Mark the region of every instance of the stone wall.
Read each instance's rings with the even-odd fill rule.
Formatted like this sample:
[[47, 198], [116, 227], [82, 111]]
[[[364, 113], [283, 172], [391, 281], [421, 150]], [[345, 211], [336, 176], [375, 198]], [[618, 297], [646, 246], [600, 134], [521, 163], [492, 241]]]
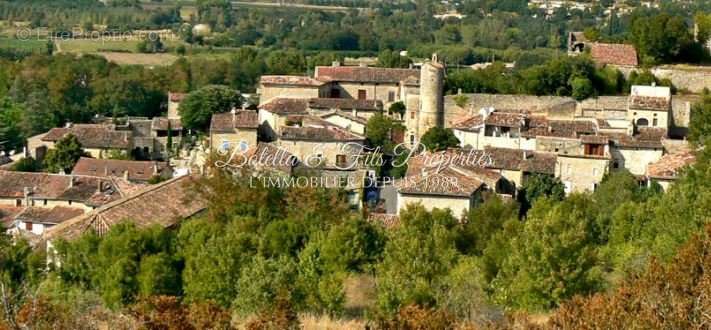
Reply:
[[[687, 90], [693, 93], [701, 93], [705, 87], [711, 89], [711, 66], [704, 66], [670, 65], [668, 66], [661, 66], [653, 67], [650, 71], [657, 77], [661, 79], [668, 79], [676, 86], [678, 90]], [[637, 68], [621, 66], [615, 66], [628, 78], [632, 71], [641, 70]]]

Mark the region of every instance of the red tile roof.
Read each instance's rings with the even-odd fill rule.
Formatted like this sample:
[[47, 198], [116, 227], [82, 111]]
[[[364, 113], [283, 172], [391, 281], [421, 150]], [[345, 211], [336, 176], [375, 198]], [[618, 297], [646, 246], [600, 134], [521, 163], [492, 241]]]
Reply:
[[486, 147], [484, 151], [491, 158], [491, 162], [486, 168], [490, 168], [521, 171], [531, 173], [554, 174], [557, 157], [554, 153], [541, 152], [526, 150], [503, 148]]
[[287, 127], [289, 126], [281, 128], [281, 139], [287, 140], [308, 141], [335, 142], [360, 142], [364, 141], [364, 137], [350, 132], [350, 131], [335, 126], [315, 127]]
[[26, 191], [30, 194], [31, 198], [37, 200], [41, 199], [71, 201], [93, 206], [99, 206], [121, 198], [126, 193], [113, 178], [103, 178], [91, 176], [82, 176], [24, 172], [0, 171], [0, 198], [14, 198], [19, 199], [24, 198]]
[[64, 222], [47, 230], [44, 235], [45, 239], [50, 240], [60, 238], [69, 240], [77, 238], [82, 234], [90, 230], [102, 235], [106, 233], [110, 228], [121, 222], [129, 221], [143, 228], [152, 226], [171, 227], [207, 208], [207, 202], [199, 196], [190, 194], [190, 185], [195, 179], [190, 176], [182, 176], [154, 185], [149, 186], [134, 194], [103, 206], [83, 215]]
[[304, 76], [275, 75], [265, 75], [260, 77], [260, 84], [269, 84], [284, 85], [307, 86], [312, 86], [316, 87], [321, 86], [325, 84], [325, 82], [310, 77]]
[[233, 113], [229, 112], [225, 113], [213, 114], [211, 121], [210, 132], [233, 132], [237, 129], [255, 129], [259, 127], [258, 113], [250, 110], [244, 110], [242, 111], [236, 111]]
[[27, 222], [49, 224], [57, 224], [84, 214], [84, 210], [80, 208], [57, 206], [52, 208], [38, 207], [28, 207], [15, 216], [16, 220]]
[[414, 81], [419, 81], [420, 70], [412, 69], [381, 68], [363, 67], [354, 67], [342, 66], [338, 67], [320, 66], [316, 67], [315, 78], [322, 81], [362, 82], [373, 83], [399, 83], [405, 81], [413, 82]]
[[69, 134], [75, 135], [84, 148], [117, 149], [127, 149], [130, 147], [131, 131], [117, 131], [113, 125], [81, 124], [75, 124], [67, 128], [53, 128], [40, 140], [51, 142], [56, 142]]
[[671, 106], [671, 100], [665, 97], [642, 96], [640, 95], [632, 95], [629, 99], [629, 109], [647, 110], [664, 111], [668, 111]]
[[275, 98], [266, 103], [259, 106], [259, 108], [273, 113], [282, 115], [291, 114], [303, 114], [307, 113], [308, 105], [308, 100], [304, 99], [284, 98]]
[[632, 45], [622, 44], [594, 43], [591, 46], [591, 57], [596, 63], [602, 65], [607, 64], [629, 66], [637, 66], [638, 64], [637, 53], [635, 49]]
[[685, 151], [677, 154], [668, 154], [664, 156], [656, 162], [648, 165], [647, 168], [647, 175], [652, 178], [665, 179], [675, 179], [681, 169], [694, 163], [696, 160], [694, 153], [689, 151]]
[[398, 192], [404, 194], [413, 194], [436, 195], [466, 197], [470, 196], [475, 192], [484, 186], [484, 182], [477, 177], [476, 174], [469, 170], [453, 166], [434, 170], [430, 172], [426, 171], [417, 175], [407, 176], [399, 181], [399, 185]]
[[355, 109], [358, 110], [365, 110], [378, 111], [383, 109], [382, 101], [378, 100], [363, 100], [343, 98], [313, 98], [309, 100], [308, 107], [312, 109], [328, 109], [351, 110]]
[[163, 117], [153, 117], [151, 124], [151, 130], [168, 130], [169, 125], [171, 130], [181, 130], [183, 129], [182, 125], [181, 120], [177, 119], [170, 119]]
[[124, 177], [127, 171], [128, 176], [128, 180], [143, 181], [148, 181], [154, 176], [164, 174], [170, 171], [169, 165], [165, 162], [149, 161], [115, 160], [107, 159], [98, 159], [82, 157], [76, 164], [72, 171], [72, 175], [79, 175], [103, 177]]

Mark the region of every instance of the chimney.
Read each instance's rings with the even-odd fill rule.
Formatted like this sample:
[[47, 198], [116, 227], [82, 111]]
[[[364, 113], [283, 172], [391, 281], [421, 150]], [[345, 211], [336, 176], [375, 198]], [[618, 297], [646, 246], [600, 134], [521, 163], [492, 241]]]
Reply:
[[332, 65], [330, 66], [335, 67], [340, 67], [341, 65], [340, 61], [332, 61]]
[[65, 124], [65, 128], [71, 128], [73, 125], [73, 123], [71, 122], [66, 122]]
[[529, 159], [528, 158], [532, 155], [526, 150], [524, 150], [522, 151], [523, 155], [523, 160]]
[[32, 189], [29, 187], [24, 187], [23, 192], [25, 206], [30, 206], [30, 196], [32, 193]]
[[368, 67], [368, 65], [366, 63], [362, 62], [360, 62], [359, 65], [359, 67], [366, 68], [364, 67]]
[[352, 116], [356, 117], [357, 115], [357, 111], [354, 107], [354, 109], [352, 109]]
[[102, 191], [102, 184], [101, 179], [97, 179], [97, 193], [101, 193]]
[[73, 188], [74, 184], [74, 177], [73, 175], [69, 175], [69, 183], [68, 187], [69, 189]]
[[124, 179], [128, 181], [129, 179], [129, 172], [130, 171], [126, 170], [124, 172]]
[[154, 163], [153, 166], [153, 174], [156, 175], [158, 174], [158, 168], [157, 163]]

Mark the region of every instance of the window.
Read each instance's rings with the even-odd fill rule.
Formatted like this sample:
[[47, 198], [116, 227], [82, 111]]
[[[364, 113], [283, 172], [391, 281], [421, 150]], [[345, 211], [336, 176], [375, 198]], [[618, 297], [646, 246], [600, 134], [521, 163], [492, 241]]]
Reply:
[[657, 118], [653, 118], [653, 122], [652, 126], [656, 127], [658, 124], [658, 120]]
[[44, 199], [43, 201], [43, 205], [45, 205], [46, 207], [47, 203], [47, 199]]
[[592, 172], [593, 176], [597, 176], [598, 175], [598, 171], [597, 168], [593, 168]]
[[414, 111], [412, 112], [411, 113], [410, 119], [415, 119], [415, 112]]
[[366, 100], [367, 98], [367, 91], [365, 90], [359, 89], [358, 92], [358, 99], [361, 100]]
[[572, 174], [572, 166], [573, 165], [569, 164], [567, 166], [567, 174], [570, 175]]
[[619, 167], [620, 166], [618, 161], [614, 161], [613, 164], [613, 168], [618, 169]]
[[338, 166], [341, 166], [346, 164], [346, 155], [342, 154], [338, 154], [340, 155], [336, 155], [336, 162]]
[[388, 94], [388, 102], [393, 102], [395, 99], [395, 92], [393, 91], [389, 91]]
[[415, 138], [414, 134], [412, 135], [410, 135], [410, 144], [413, 145], [415, 144]]
[[332, 88], [330, 93], [330, 97], [333, 98], [340, 98], [340, 90], [336, 88]]
[[25, 222], [25, 230], [30, 231], [34, 230], [33, 229], [33, 224], [30, 222]]
[[643, 118], [639, 118], [637, 121], [637, 126], [640, 127], [645, 127], [649, 125], [649, 121], [647, 119]]
[[225, 140], [224, 139], [220, 145], [220, 150], [224, 151], [222, 152], [227, 152], [230, 148], [230, 142]]
[[22, 200], [20, 199], [16, 199], [16, 207], [18, 207], [22, 206]]

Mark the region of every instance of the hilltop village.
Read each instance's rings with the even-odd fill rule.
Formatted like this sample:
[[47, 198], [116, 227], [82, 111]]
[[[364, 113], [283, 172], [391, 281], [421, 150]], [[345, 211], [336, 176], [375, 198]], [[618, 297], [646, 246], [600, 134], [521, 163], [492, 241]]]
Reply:
[[[341, 65], [317, 66], [312, 76], [270, 75], [259, 78], [258, 101], [211, 115], [208, 133], [201, 137], [182, 127], [180, 105], [187, 94], [169, 93], [166, 116], [150, 118], [97, 118], [91, 124], [69, 123], [28, 139], [25, 153], [14, 158], [29, 157], [41, 161], [71, 135], [86, 152], [71, 169], [58, 174], [9, 171], [12, 162], [0, 170], [0, 196], [4, 227], [10, 233], [41, 242], [58, 238], [69, 239], [89, 230], [100, 234], [127, 218], [139, 225], [171, 227], [205, 209], [206, 202], [196, 197], [188, 203], [179, 202], [186, 197], [185, 182], [209, 173], [205, 170], [220, 156], [233, 159], [235, 154], [259, 159], [246, 168], [256, 176], [297, 177], [308, 167], [309, 174], [331, 179], [329, 187], [345, 189], [353, 210], [365, 210], [373, 221], [397, 222], [399, 212], [409, 204], [421, 204], [427, 208], [449, 208], [456, 217], [465, 214], [491, 193], [513, 200], [531, 175], [546, 176], [562, 181], [566, 193], [594, 191], [608, 173], [626, 168], [644, 186], [658, 184], [666, 190], [682, 168], [695, 162], [686, 140], [692, 104], [697, 97], [673, 95], [669, 86], [632, 86], [629, 96], [604, 96], [577, 101], [569, 97], [519, 95], [469, 94], [443, 95], [447, 68], [434, 56], [407, 69]], [[398, 177], [379, 176], [376, 169], [362, 161], [363, 155], [380, 150], [369, 147], [367, 126], [371, 118], [386, 119], [396, 124], [387, 134], [389, 144], [416, 151], [402, 165], [407, 170]], [[423, 150], [420, 141], [432, 129], [450, 129], [459, 144], [440, 150]], [[487, 158], [487, 163], [446, 162], [442, 159], [463, 159], [474, 153]], [[613, 53], [626, 50], [612, 47], [613, 56], [604, 50], [605, 64], [621, 60]], [[115, 159], [115, 153], [140, 155], [141, 161]], [[620, 65], [635, 65], [622, 57]]]

